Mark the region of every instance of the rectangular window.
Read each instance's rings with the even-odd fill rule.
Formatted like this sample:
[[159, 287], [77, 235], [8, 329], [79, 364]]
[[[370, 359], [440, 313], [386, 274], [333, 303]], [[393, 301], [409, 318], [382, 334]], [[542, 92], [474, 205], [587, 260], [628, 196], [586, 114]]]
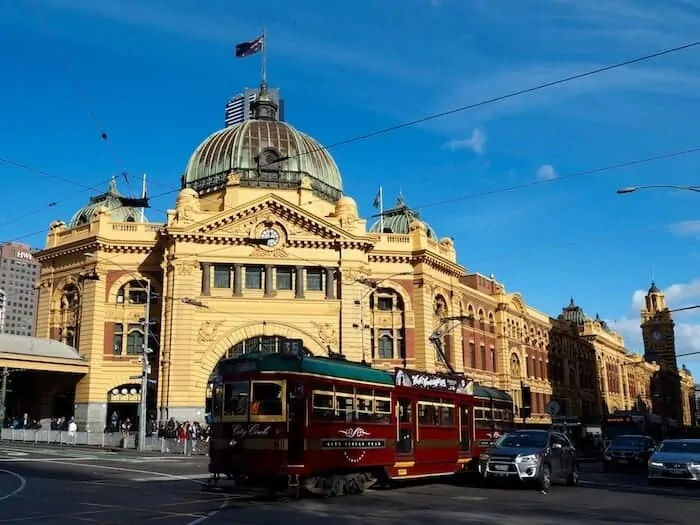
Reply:
[[123, 331], [124, 329], [123, 324], [119, 323], [115, 323], [114, 328], [114, 334], [113, 347], [112, 351], [113, 355], [121, 355], [123, 350], [123, 341], [124, 335]]
[[292, 268], [282, 267], [280, 268], [276, 268], [276, 290], [293, 290], [293, 272]]
[[482, 344], [480, 347], [480, 362], [482, 369], [486, 370], [488, 368], [488, 364], [486, 358], [486, 350], [484, 345]]
[[393, 306], [393, 301], [391, 297], [379, 297], [377, 300], [377, 306], [378, 310], [385, 311], [391, 311]]
[[231, 267], [224, 265], [214, 265], [213, 270], [214, 278], [213, 287], [226, 289], [227, 288], [231, 288]]
[[308, 268], [306, 271], [306, 289], [310, 291], [323, 291], [323, 270], [319, 268]]
[[378, 359], [392, 359], [394, 356], [394, 343], [392, 335], [393, 330], [385, 329], [380, 329], [378, 335]]
[[247, 266], [245, 269], [245, 288], [250, 289], [262, 289], [263, 281], [263, 268], [258, 266]]

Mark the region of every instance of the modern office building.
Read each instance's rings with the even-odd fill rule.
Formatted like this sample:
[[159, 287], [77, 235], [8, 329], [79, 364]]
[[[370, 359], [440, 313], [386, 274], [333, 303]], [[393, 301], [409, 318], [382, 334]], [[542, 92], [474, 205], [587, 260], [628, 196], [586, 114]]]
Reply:
[[36, 294], [35, 287], [39, 272], [39, 263], [35, 260], [30, 247], [24, 244], [12, 243], [0, 244], [0, 332], [16, 335], [33, 336], [35, 332]]
[[[228, 101], [225, 107], [225, 127], [229, 127], [243, 122], [252, 118], [251, 105], [256, 99], [258, 93], [258, 89], [245, 88], [243, 92], [236, 95]], [[280, 97], [280, 90], [277, 88], [269, 88], [268, 93], [277, 106], [276, 120], [284, 121], [284, 101]]]

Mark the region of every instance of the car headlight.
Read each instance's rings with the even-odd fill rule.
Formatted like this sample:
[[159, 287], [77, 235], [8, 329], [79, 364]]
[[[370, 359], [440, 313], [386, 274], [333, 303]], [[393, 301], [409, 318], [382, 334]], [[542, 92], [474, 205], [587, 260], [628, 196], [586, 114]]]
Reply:
[[694, 469], [700, 468], [700, 463], [698, 462], [690, 462], [689, 464], [688, 462], [688, 467]]
[[515, 459], [516, 463], [534, 463], [538, 461], [539, 459], [539, 454], [533, 454], [529, 455], [519, 456]]
[[663, 467], [663, 463], [658, 461], [649, 461], [649, 466], [656, 467]]

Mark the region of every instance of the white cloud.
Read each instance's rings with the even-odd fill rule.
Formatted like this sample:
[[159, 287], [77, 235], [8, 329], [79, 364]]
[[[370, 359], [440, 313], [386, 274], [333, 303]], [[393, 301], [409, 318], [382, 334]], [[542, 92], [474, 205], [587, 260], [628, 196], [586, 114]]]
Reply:
[[[625, 316], [617, 320], [607, 321], [610, 327], [624, 337], [627, 348], [643, 353], [643, 345], [639, 312], [644, 306], [644, 299], [648, 290], [640, 289], [633, 292], [630, 312]], [[700, 317], [697, 310], [691, 310], [684, 312], [677, 312], [673, 314], [676, 323], [675, 328], [676, 350], [678, 354], [700, 352]], [[700, 279], [696, 279], [690, 282], [674, 284], [663, 290], [666, 297], [667, 305], [672, 309], [700, 304]], [[678, 359], [681, 363], [685, 361], [700, 361], [700, 354]]]
[[687, 220], [672, 224], [668, 227], [673, 234], [683, 237], [700, 237], [700, 220]]
[[558, 175], [555, 169], [551, 164], [545, 164], [540, 166], [537, 170], [536, 175], [538, 180], [543, 181], [548, 180], [552, 180], [557, 179]]
[[474, 127], [471, 137], [466, 139], [455, 139], [448, 142], [444, 146], [445, 148], [454, 151], [464, 149], [468, 149], [479, 155], [483, 155], [485, 152], [487, 137], [480, 129]]

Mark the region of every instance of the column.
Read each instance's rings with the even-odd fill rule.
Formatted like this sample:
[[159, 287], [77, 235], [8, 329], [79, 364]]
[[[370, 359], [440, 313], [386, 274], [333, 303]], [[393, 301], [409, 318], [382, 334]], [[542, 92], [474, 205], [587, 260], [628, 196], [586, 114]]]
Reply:
[[273, 265], [264, 265], [264, 297], [271, 297], [273, 294]]
[[295, 271], [295, 298], [302, 299], [304, 298], [304, 266], [296, 266]]
[[234, 276], [233, 295], [237, 297], [242, 297], [242, 264], [238, 263], [233, 264], [234, 272]]
[[201, 263], [202, 271], [202, 285], [201, 294], [204, 296], [211, 296], [211, 263]]
[[326, 267], [325, 269], [326, 277], [325, 282], [326, 280], [326, 292], [325, 297], [327, 300], [331, 300], [335, 299], [335, 273], [336, 269], [332, 267]]

